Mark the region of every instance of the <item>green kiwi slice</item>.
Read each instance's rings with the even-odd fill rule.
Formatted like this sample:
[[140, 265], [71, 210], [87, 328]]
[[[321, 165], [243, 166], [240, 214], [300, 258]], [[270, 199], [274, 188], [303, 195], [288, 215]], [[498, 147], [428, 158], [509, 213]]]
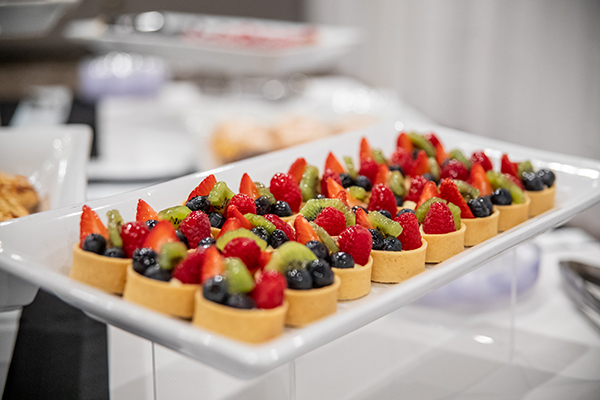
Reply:
[[346, 168], [349, 174], [353, 179], [357, 179], [358, 174], [357, 170], [355, 168], [353, 160], [350, 156], [344, 156], [343, 159], [346, 166]]
[[269, 201], [271, 205], [276, 203], [276, 200], [274, 196], [270, 191], [268, 187], [266, 187], [263, 183], [256, 181], [254, 183], [260, 195], [261, 196], [265, 196]]
[[224, 267], [228, 284], [228, 289], [229, 293], [248, 293], [254, 289], [255, 283], [246, 265], [237, 257], [224, 258]]
[[255, 214], [249, 213], [248, 213], [243, 216], [255, 227], [260, 227], [265, 229], [269, 234], [269, 235], [273, 233], [277, 228], [274, 224], [263, 217]]
[[435, 148], [430, 141], [423, 136], [415, 132], [411, 132], [407, 134], [413, 145], [418, 148], [425, 151], [427, 157], [435, 157], [436, 153]]
[[191, 210], [185, 206], [179, 205], [175, 206], [159, 211], [158, 216], [159, 220], [167, 220], [171, 222], [175, 229], [178, 229], [181, 222], [187, 215], [191, 213]]
[[323, 209], [329, 207], [333, 207], [337, 209], [343, 213], [346, 219], [346, 226], [350, 226], [355, 225], [355, 216], [349, 207], [344, 204], [341, 200], [337, 199], [312, 199], [306, 202], [306, 203], [299, 212], [301, 214], [307, 218], [310, 221], [314, 220]]
[[373, 226], [387, 236], [391, 236], [398, 237], [402, 232], [403, 228], [399, 223], [388, 218], [377, 211], [372, 211], [368, 213], [368, 217]]
[[224, 213], [228, 203], [235, 194], [227, 185], [224, 181], [220, 181], [215, 184], [213, 188], [208, 195], [208, 199], [212, 206], [214, 210], [222, 214]]
[[502, 173], [497, 171], [489, 170], [487, 174], [489, 180], [494, 189], [503, 188], [507, 189], [511, 194], [514, 204], [521, 204], [525, 202], [525, 198], [524, 193], [519, 187]]
[[399, 171], [391, 171], [390, 180], [390, 187], [392, 191], [395, 195], [401, 196], [405, 196], [406, 194], [405, 178], [403, 176]]
[[321, 242], [327, 247], [330, 253], [334, 253], [339, 251], [339, 248], [333, 239], [324, 228], [311, 221], [309, 223], [313, 229], [319, 237]]
[[120, 235], [121, 226], [124, 222], [118, 210], [111, 210], [107, 212], [108, 224], [108, 234], [110, 243], [115, 247], [122, 247], [123, 245], [122, 239]]
[[317, 189], [319, 181], [319, 172], [317, 167], [311, 165], [307, 165], [302, 176], [301, 180], [299, 185], [301, 190], [303, 201], [307, 201], [316, 197], [317, 195]]
[[274, 251], [270, 261], [265, 267], [265, 270], [276, 270], [283, 274], [285, 272], [288, 265], [293, 262], [305, 265], [309, 262], [317, 258], [315, 254], [307, 247], [295, 241], [288, 241], [283, 244]]
[[430, 207], [433, 202], [440, 202], [446, 204], [447, 204], [447, 201], [443, 199], [436, 197], [432, 197], [421, 204], [415, 211], [415, 215], [416, 215], [419, 222], [420, 223], [422, 223]]
[[181, 242], [168, 242], [161, 245], [161, 250], [158, 256], [158, 263], [161, 269], [171, 270], [185, 258], [187, 254], [187, 246]]

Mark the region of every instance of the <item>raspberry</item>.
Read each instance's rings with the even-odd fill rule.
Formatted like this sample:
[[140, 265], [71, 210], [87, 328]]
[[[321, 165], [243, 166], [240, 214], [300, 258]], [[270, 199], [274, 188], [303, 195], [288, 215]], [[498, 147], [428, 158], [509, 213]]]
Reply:
[[469, 172], [463, 163], [455, 159], [451, 159], [444, 162], [442, 166], [440, 177], [441, 179], [446, 178], [457, 179], [467, 181], [469, 176]]
[[472, 164], [479, 163], [483, 168], [486, 172], [493, 169], [492, 163], [485, 153], [482, 151], [477, 151], [472, 154], [470, 161], [471, 160]]
[[261, 250], [253, 239], [242, 237], [236, 237], [228, 242], [222, 253], [224, 257], [239, 257], [251, 273], [258, 268], [261, 255]]
[[287, 202], [293, 212], [296, 213], [299, 211], [302, 200], [302, 195], [298, 184], [291, 175], [284, 173], [276, 173], [272, 178], [270, 182], [270, 192], [274, 195], [275, 199]]
[[322, 210], [314, 221], [318, 225], [325, 229], [329, 235], [333, 236], [337, 236], [346, 229], [346, 220], [344, 214], [340, 211], [333, 207], [327, 207]]
[[450, 179], [443, 179], [440, 185], [440, 194], [441, 198], [445, 200], [458, 206], [461, 210], [461, 218], [474, 218], [472, 212], [463, 198], [458, 189], [455, 183]]
[[376, 177], [379, 170], [379, 168], [377, 162], [371, 159], [366, 159], [361, 162], [360, 166], [359, 175], [363, 175], [367, 177], [372, 181], [370, 182], [374, 182]]
[[269, 214], [262, 216], [266, 219], [275, 225], [277, 229], [284, 231], [284, 232], [290, 241], [296, 241], [296, 234], [293, 228], [288, 224], [284, 222], [281, 218], [274, 214]]
[[398, 236], [398, 240], [402, 243], [402, 250], [412, 250], [417, 249], [421, 247], [422, 243], [421, 235], [419, 229], [419, 223], [417, 218], [415, 214], [409, 212], [401, 214], [393, 220], [397, 222], [401, 225], [403, 229], [402, 233]]
[[284, 300], [284, 292], [287, 287], [287, 283], [285, 277], [276, 271], [263, 271], [256, 280], [256, 285], [251, 294], [251, 296], [255, 302], [258, 309], [271, 309], [280, 306]]
[[439, 202], [433, 202], [424, 219], [423, 224], [423, 231], [428, 234], [443, 234], [456, 231], [456, 227], [454, 221], [453, 216], [449, 208], [446, 204]]
[[405, 171], [412, 162], [412, 158], [411, 154], [402, 148], [398, 148], [392, 155], [390, 159], [390, 165], [397, 165], [403, 168]]
[[366, 265], [370, 255], [372, 247], [372, 236], [368, 229], [358, 225], [354, 225], [349, 227], [340, 234], [338, 238], [338, 244], [340, 251], [351, 254], [355, 262], [360, 265]]
[[142, 222], [136, 222], [130, 222], [126, 223], [121, 226], [121, 236], [123, 243], [123, 249], [128, 259], [132, 257], [133, 253], [136, 249], [144, 247], [143, 245], [146, 237], [150, 232], [146, 225]]
[[326, 195], [324, 196], [329, 197], [328, 190], [327, 182], [329, 178], [331, 178], [341, 186], [342, 186], [341, 178], [340, 177], [339, 173], [336, 172], [330, 169], [326, 169], [322, 177], [321, 182], [321, 194]]
[[203, 247], [188, 254], [185, 259], [176, 266], [173, 272], [173, 277], [186, 284], [200, 284], [200, 271], [202, 264], [204, 261], [204, 256], [205, 248]]
[[179, 225], [179, 229], [185, 236], [188, 242], [189, 248], [196, 248], [200, 240], [210, 236], [211, 232], [211, 225], [208, 217], [203, 211], [193, 211], [185, 217]]
[[422, 176], [413, 176], [410, 180], [410, 184], [408, 193], [404, 200], [411, 201], [417, 203], [419, 200], [423, 190], [428, 180]]
[[248, 214], [246, 213], [256, 214], [256, 206], [254, 200], [249, 196], [245, 194], [241, 193], [233, 196], [228, 205], [235, 205], [242, 214]]
[[396, 199], [391, 189], [383, 184], [377, 184], [372, 188], [371, 195], [368, 207], [368, 211], [374, 211], [385, 210], [389, 211], [392, 216], [396, 214], [397, 208]]

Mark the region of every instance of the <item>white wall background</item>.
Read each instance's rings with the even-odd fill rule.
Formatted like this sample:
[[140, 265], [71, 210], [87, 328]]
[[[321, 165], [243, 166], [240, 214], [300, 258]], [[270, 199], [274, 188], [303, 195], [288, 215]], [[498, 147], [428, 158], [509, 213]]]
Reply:
[[[600, 1], [594, 0], [308, 0], [307, 19], [314, 22], [357, 25], [365, 30], [366, 40], [357, 53], [347, 59], [341, 67], [342, 72], [356, 76], [373, 85], [395, 87], [407, 101], [441, 124], [486, 136], [534, 147], [600, 160]], [[575, 219], [578, 224], [600, 239], [600, 205]]]

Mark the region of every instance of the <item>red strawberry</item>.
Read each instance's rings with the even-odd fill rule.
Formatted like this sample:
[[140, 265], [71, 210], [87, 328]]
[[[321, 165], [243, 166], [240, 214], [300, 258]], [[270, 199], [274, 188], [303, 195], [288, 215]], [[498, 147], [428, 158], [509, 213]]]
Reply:
[[463, 163], [455, 159], [446, 160], [442, 165], [440, 176], [441, 179], [446, 178], [457, 179], [466, 181], [469, 176], [469, 172]]
[[299, 183], [300, 182], [306, 166], [307, 164], [306, 160], [303, 158], [298, 158], [290, 167], [288, 174], [292, 176], [295, 180], [295, 181]]
[[486, 172], [493, 169], [492, 163], [485, 153], [482, 151], [477, 151], [472, 154], [471, 159], [472, 164], [476, 163], [480, 163], [483, 168]]
[[428, 181], [427, 179], [421, 176], [414, 176], [410, 178], [409, 185], [409, 190], [405, 200], [409, 201], [418, 202], [423, 191], [424, 187]]
[[364, 227], [368, 229], [374, 229], [374, 228], [366, 213], [363, 208], [357, 208], [355, 212], [356, 221], [356, 225], [359, 225]]
[[436, 157], [435, 155], [436, 160], [439, 165], [442, 165], [444, 161], [448, 158], [448, 154], [445, 150], [442, 144], [438, 142], [438, 144], [434, 145], [436, 152]]
[[[160, 252], [163, 244], [169, 242], [174, 242], [179, 241], [177, 235], [173, 226], [170, 221], [166, 220], [162, 220], [157, 223], [152, 230], [147, 235], [143, 241], [143, 245], [138, 247], [149, 247], [158, 253]], [[125, 238], [123, 238], [124, 245], [125, 248]], [[123, 237], [123, 227], [121, 235]]]
[[322, 210], [314, 221], [318, 225], [325, 229], [329, 235], [333, 236], [337, 236], [346, 229], [346, 221], [343, 213], [335, 208], [333, 207], [327, 207]]
[[440, 144], [441, 143], [437, 137], [434, 132], [427, 132], [423, 135], [424, 137], [424, 138], [430, 141], [430, 142], [434, 147]]
[[396, 214], [397, 206], [395, 197], [391, 189], [386, 186], [382, 184], [378, 184], [373, 186], [369, 203], [368, 208], [369, 211], [378, 210], [388, 210], [393, 217]]
[[179, 225], [179, 229], [188, 240], [188, 247], [193, 249], [197, 247], [200, 240], [211, 235], [211, 225], [208, 217], [203, 211], [193, 211], [185, 217]]
[[197, 196], [208, 196], [208, 195], [216, 183], [217, 181], [214, 175], [211, 174], [202, 181], [188, 196], [187, 201]]
[[340, 200], [341, 202], [347, 206], [349, 206], [348, 198], [349, 196], [345, 190], [340, 190], [342, 191], [338, 191], [337, 195], [334, 197]]
[[255, 228], [254, 227], [251, 222], [247, 220], [244, 216], [238, 209], [235, 205], [229, 204], [227, 207], [226, 211], [226, 215], [227, 219], [236, 219], [241, 223], [242, 227], [249, 230], [253, 228]]
[[326, 184], [327, 188], [326, 193], [327, 193], [327, 197], [332, 198], [336, 198], [340, 192], [345, 192], [345, 190], [343, 186], [334, 179], [330, 177], [329, 179], [328, 177]]
[[517, 177], [518, 175], [518, 163], [511, 162], [507, 154], [503, 154], [501, 158], [501, 172], [510, 175]]
[[261, 250], [253, 239], [242, 237], [237, 237], [228, 242], [223, 251], [222, 255], [225, 257], [237, 257], [241, 259], [252, 274], [260, 267], [259, 261], [260, 263]]
[[429, 160], [424, 150], [419, 150], [417, 154], [417, 158], [412, 161], [412, 162], [408, 164], [406, 171], [405, 171], [407, 175], [411, 176], [415, 176], [422, 175], [426, 173], [430, 172]]
[[344, 173], [345, 169], [332, 152], [329, 152], [325, 164], [325, 170], [329, 169], [335, 172], [340, 173]]
[[491, 195], [492, 191], [492, 187], [490, 183], [485, 170], [483, 166], [480, 163], [476, 162], [473, 164], [470, 172], [469, 183], [480, 191], [480, 196], [484, 196]]
[[296, 230], [297, 241], [302, 244], [305, 244], [310, 241], [315, 240], [319, 241], [319, 238], [317, 234], [306, 219], [302, 215], [298, 215], [295, 219], [294, 224], [295, 232]]
[[412, 158], [411, 154], [402, 148], [398, 148], [392, 155], [390, 158], [390, 165], [397, 165], [401, 167], [406, 171], [409, 167], [412, 162]]
[[238, 218], [235, 218], [231, 217], [233, 218], [228, 218], [223, 225], [221, 229], [217, 238], [218, 238], [225, 234], [226, 232], [243, 228], [243, 224], [242, 223]]
[[92, 210], [89, 206], [83, 204], [82, 211], [80, 222], [80, 247], [83, 247], [83, 243], [86, 237], [92, 233], [96, 233], [102, 235], [106, 239], [108, 236], [108, 231], [100, 219], [96, 212]]
[[372, 159], [368, 159], [368, 160], [361, 161], [359, 173], [359, 175], [363, 175], [370, 179], [371, 182], [374, 182], [379, 171], [379, 167], [377, 163]]
[[158, 214], [148, 203], [141, 199], [139, 199], [137, 204], [136, 215], [136, 221], [141, 222], [145, 222], [149, 220], [158, 220]]
[[296, 233], [292, 227], [281, 219], [280, 217], [274, 214], [269, 214], [262, 216], [271, 222], [275, 225], [277, 229], [284, 231], [284, 232], [290, 241], [296, 241]]
[[235, 205], [239, 211], [243, 214], [251, 213], [252, 214], [256, 214], [256, 206], [253, 199], [249, 196], [245, 194], [241, 193], [233, 196], [229, 203], [229, 206]]
[[458, 206], [461, 210], [461, 217], [466, 219], [475, 217], [464, 199], [460, 193], [455, 183], [450, 179], [443, 179], [440, 185], [440, 197], [445, 200]]
[[522, 189], [520, 190], [525, 190], [524, 186], [521, 179], [520, 179], [516, 176], [509, 174], [505, 174], [505, 176], [518, 186]]
[[454, 221], [453, 216], [449, 208], [446, 204], [439, 202], [433, 202], [423, 221], [423, 231], [427, 234], [443, 234], [456, 231], [456, 227]]
[[341, 179], [339, 173], [329, 169], [326, 169], [324, 173], [323, 174], [321, 181], [321, 192], [324, 196], [329, 197], [328, 194], [328, 183], [329, 179], [333, 179], [336, 182], [341, 186]]
[[172, 276], [185, 284], [200, 284], [200, 272], [205, 256], [205, 248], [202, 247], [188, 254], [175, 268]]
[[249, 175], [246, 173], [243, 174], [240, 184], [239, 193], [242, 193], [248, 196], [254, 200], [261, 196], [260, 195], [254, 183], [251, 179]]
[[270, 182], [270, 190], [275, 199], [287, 202], [293, 212], [296, 213], [299, 211], [302, 200], [302, 195], [298, 183], [291, 175], [283, 173], [276, 173], [272, 178]]
[[255, 302], [258, 309], [271, 309], [282, 305], [285, 297], [284, 293], [287, 286], [286, 280], [283, 275], [276, 271], [264, 271], [256, 278], [256, 285], [251, 294], [251, 296]]
[[349, 227], [340, 234], [338, 238], [338, 245], [341, 251], [351, 254], [356, 264], [363, 265], [367, 264], [372, 248], [372, 235], [366, 228], [358, 225], [354, 225]]
[[402, 213], [393, 220], [397, 222], [403, 227], [402, 233], [398, 236], [398, 240], [402, 243], [402, 250], [412, 250], [420, 248], [422, 244], [422, 240], [419, 228], [419, 223], [417, 218], [415, 214], [411, 213]]
[[404, 132], [400, 132], [400, 133], [397, 139], [397, 148], [401, 148], [405, 151], [410, 154], [413, 150], [414, 146], [408, 135]]
[[440, 197], [440, 194], [434, 181], [428, 181], [425, 185], [422, 192], [416, 207], [417, 208], [424, 202], [429, 199], [433, 197]]
[[[123, 243], [123, 249], [128, 259], [131, 258], [134, 251], [139, 248], [146, 247], [150, 247], [145, 245], [145, 240], [150, 232], [148, 228], [144, 223], [135, 221], [137, 222], [130, 222], [126, 223], [121, 226], [121, 236]], [[168, 221], [163, 221], [167, 224], [174, 230], [170, 222]], [[156, 224], [153, 230], [157, 228], [161, 222]]]
[[204, 261], [201, 268], [200, 273], [200, 281], [202, 285], [205, 281], [214, 276], [223, 274], [224, 270], [223, 259], [218, 250], [215, 246], [211, 246], [205, 249], [204, 256]]
[[369, 160], [373, 160], [373, 152], [371, 147], [368, 141], [365, 137], [362, 137], [360, 143], [359, 158], [361, 165], [364, 161]]
[[261, 251], [261, 254], [259, 260], [259, 266], [261, 270], [263, 270], [265, 266], [269, 263], [271, 259], [272, 253], [271, 251]]
[[381, 183], [382, 184], [387, 185], [389, 181], [390, 172], [389, 167], [385, 164], [380, 164], [378, 167], [378, 172], [375, 179], [372, 183], [374, 185]]

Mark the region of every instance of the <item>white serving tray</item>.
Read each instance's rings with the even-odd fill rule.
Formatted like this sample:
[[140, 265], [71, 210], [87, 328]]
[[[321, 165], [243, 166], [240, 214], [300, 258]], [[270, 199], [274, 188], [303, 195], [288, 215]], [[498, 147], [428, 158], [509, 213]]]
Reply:
[[[514, 160], [531, 159], [536, 168], [545, 167], [553, 169], [557, 176], [557, 208], [526, 222], [454, 257], [401, 284], [394, 285], [374, 284], [370, 295], [357, 301], [340, 303], [337, 314], [300, 329], [287, 329], [281, 337], [261, 345], [246, 345], [194, 327], [188, 322], [164, 316], [67, 278], [71, 259], [71, 245], [78, 241], [80, 205], [36, 215], [0, 226], [0, 268], [42, 287], [96, 318], [158, 343], [237, 377], [253, 378], [373, 321], [476, 268], [485, 261], [513, 246], [567, 221], [576, 214], [600, 201], [600, 162], [527, 148], [432, 125], [421, 125], [406, 128], [436, 131], [447, 149], [460, 148], [467, 154], [483, 148], [497, 166], [502, 152], [507, 152]], [[237, 189], [243, 172], [248, 172], [253, 179], [267, 183], [275, 172], [287, 170], [294, 159], [300, 155], [321, 168], [330, 149], [338, 156], [351, 155], [357, 158], [360, 136], [367, 136], [373, 147], [382, 147], [387, 156], [393, 151], [397, 135], [393, 120], [375, 127], [330, 138], [239, 162], [209, 171], [191, 175], [158, 185], [89, 203], [100, 215], [113, 208], [119, 209], [125, 220], [134, 220], [137, 200], [141, 197], [158, 210], [181, 202], [206, 174], [214, 173], [218, 180], [226, 180], [231, 188]]]

